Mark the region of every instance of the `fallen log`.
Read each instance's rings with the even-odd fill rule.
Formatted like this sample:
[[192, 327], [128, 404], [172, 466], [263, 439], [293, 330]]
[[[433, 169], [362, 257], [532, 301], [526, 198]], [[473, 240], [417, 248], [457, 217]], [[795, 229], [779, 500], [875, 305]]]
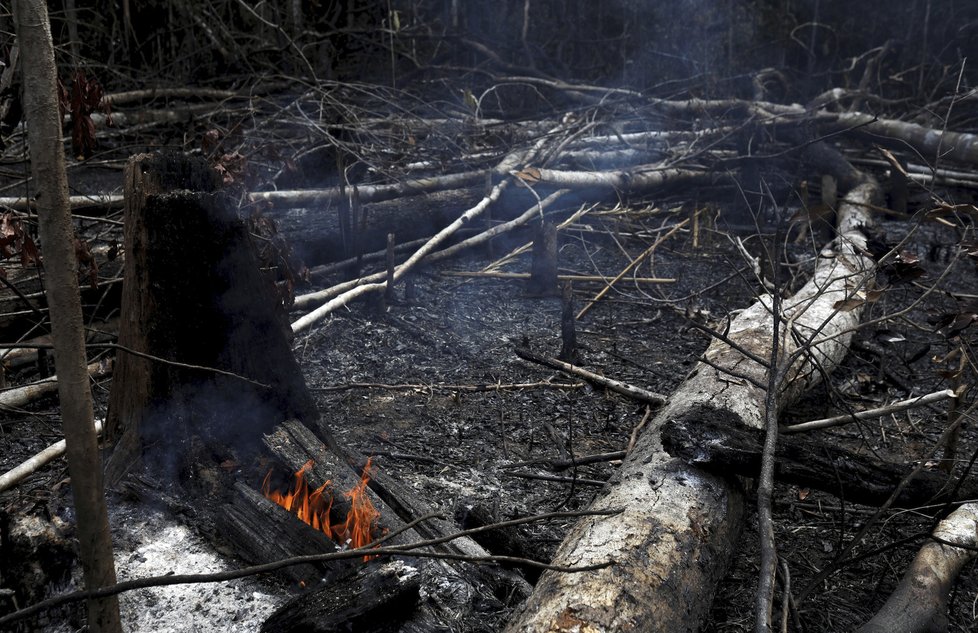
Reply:
[[[778, 481], [819, 489], [850, 502], [879, 507], [886, 502], [900, 483], [914, 470], [913, 465], [886, 462], [812, 437], [795, 435], [781, 438], [775, 452], [775, 476]], [[764, 434], [763, 430], [729, 424], [707, 417], [690, 416], [665, 422], [662, 429], [662, 441], [665, 452], [688, 463], [717, 474], [735, 474], [756, 479], [760, 470]], [[924, 470], [908, 482], [891, 505], [900, 508], [912, 508], [978, 497], [978, 485], [967, 483], [957, 489], [942, 471]]]
[[[57, 393], [57, 376], [52, 376], [26, 385], [5, 390], [0, 393], [0, 410], [22, 407], [46, 395]], [[89, 376], [93, 378], [100, 378], [112, 374], [112, 362], [96, 362], [88, 365]]]
[[939, 523], [932, 534], [932, 540], [926, 543], [920, 550], [895, 590], [877, 614], [868, 622], [858, 629], [856, 633], [942, 633], [948, 631], [948, 606], [952, 587], [956, 578], [964, 566], [975, 558], [978, 547], [978, 505], [970, 503], [960, 507]]
[[[529, 587], [521, 577], [496, 565], [478, 565], [458, 560], [415, 560], [410, 564], [420, 576], [425, 592], [416, 612], [402, 614], [402, 619], [415, 622], [415, 630], [429, 630], [431, 626], [443, 626], [457, 619], [474, 616], [472, 598], [478, 595], [483, 603], [487, 600], [502, 609], [504, 599], [519, 599], [528, 594]], [[348, 462], [332, 448], [328, 448], [309, 428], [294, 420], [287, 420], [265, 438], [265, 445], [280, 462], [295, 470], [308, 463], [307, 476], [310, 486], [324, 485], [323, 494], [332, 500], [332, 513], [345, 514], [350, 502], [347, 492], [360, 484], [359, 459], [348, 454]], [[405, 524], [428, 515], [415, 514], [421, 509], [415, 495], [376, 470], [367, 473], [373, 486], [362, 490], [378, 514], [373, 530], [375, 538], [385, 534], [392, 534], [383, 543], [384, 547], [405, 546], [434, 538], [445, 538], [458, 531], [442, 521], [427, 520], [410, 527]], [[470, 537], [461, 537], [421, 550], [457, 557], [484, 558], [488, 553]], [[219, 514], [218, 521], [226, 532], [236, 534], [260, 533], [255, 527], [261, 522], [246, 520], [244, 533], [238, 519], [255, 516], [255, 510], [235, 502], [233, 512]], [[261, 550], [261, 538], [247, 540], [258, 552], [248, 551], [258, 561], [267, 556], [298, 555], [286, 538], [278, 539], [282, 551], [266, 552]], [[354, 568], [332, 569], [324, 585], [337, 575]], [[293, 600], [295, 609], [302, 607], [305, 597], [300, 596]], [[385, 490], [383, 497], [373, 490], [378, 487]], [[240, 498], [253, 497], [255, 493], [238, 494]], [[360, 565], [373, 566], [372, 561], [358, 561]], [[272, 624], [268, 630], [280, 630], [280, 624]], [[410, 516], [406, 518], [400, 514], [409, 507]], [[267, 524], [261, 537], [268, 539]], [[278, 513], [299, 522], [283, 511]], [[387, 504], [390, 499], [397, 507]], [[335, 591], [327, 587], [323, 591]]]
[[[41, 468], [52, 461], [64, 455], [66, 448], [66, 440], [61, 440], [46, 448], [0, 476], [0, 492], [9, 489]], [[103, 423], [99, 420], [95, 420], [95, 435], [101, 435]]]
[[[590, 517], [575, 524], [558, 550], [554, 564], [583, 564], [612, 560], [614, 567], [574, 574], [543, 573], [533, 594], [507, 626], [509, 632], [619, 631], [653, 628], [658, 631], [687, 631], [696, 629], [709, 610], [716, 583], [724, 576], [744, 521], [746, 498], [737, 479], [711, 474], [669, 456], [661, 447], [660, 432], [666, 421], [710, 418], [764, 429], [766, 389], [773, 332], [771, 297], [766, 295], [731, 321], [727, 338], [733, 345], [714, 340], [692, 373], [647, 426], [604, 495], [593, 502], [591, 509], [624, 507], [624, 512], [612, 517]], [[876, 183], [866, 183], [849, 192], [840, 208], [839, 238], [820, 254], [813, 278], [796, 295], [782, 302], [780, 317], [792, 325], [778, 338], [783, 359], [800, 348], [796, 340], [813, 339], [776, 396], [775, 403], [779, 411], [822, 378], [819, 369], [828, 373], [846, 354], [846, 342], [859, 322], [859, 309], [840, 313], [832, 305], [851, 296], [871, 275], [874, 263], [858, 253], [866, 239], [857, 226], [870, 223], [864, 209], [880, 200], [881, 194]]]

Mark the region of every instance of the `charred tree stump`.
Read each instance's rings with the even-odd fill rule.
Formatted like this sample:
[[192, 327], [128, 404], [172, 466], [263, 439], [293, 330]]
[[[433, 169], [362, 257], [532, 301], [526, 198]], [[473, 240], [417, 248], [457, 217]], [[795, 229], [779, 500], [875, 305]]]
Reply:
[[533, 243], [531, 271], [526, 287], [527, 295], [534, 297], [545, 297], [558, 296], [560, 292], [558, 286], [557, 241], [557, 231], [556, 224], [552, 222], [541, 222], [537, 229]]
[[125, 171], [125, 239], [126, 261], [119, 340], [120, 347], [107, 416], [108, 432], [120, 439], [108, 464], [109, 483], [117, 481], [136, 461], [149, 461], [170, 473], [188, 456], [192, 437], [203, 437], [210, 445], [259, 445], [260, 434], [287, 417], [311, 420], [318, 415], [289, 346], [288, 324], [275, 299], [271, 282], [262, 276], [248, 231], [238, 218], [229, 198], [220, 191], [221, 180], [203, 161], [175, 153], [135, 155]]

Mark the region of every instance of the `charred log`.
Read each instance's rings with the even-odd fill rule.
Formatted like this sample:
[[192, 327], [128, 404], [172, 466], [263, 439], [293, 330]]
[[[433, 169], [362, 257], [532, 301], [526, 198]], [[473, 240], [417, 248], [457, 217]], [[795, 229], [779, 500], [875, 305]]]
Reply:
[[[847, 501], [873, 506], [883, 505], [901, 481], [913, 470], [912, 465], [888, 463], [815, 438], [788, 435], [780, 438], [775, 455], [775, 473], [777, 481], [815, 488], [843, 498]], [[690, 464], [715, 473], [731, 473], [754, 478], [759, 474], [764, 434], [762, 430], [741, 426], [716, 417], [713, 411], [696, 409], [663, 424], [662, 443], [666, 452]], [[907, 508], [952, 502], [956, 499], [972, 499], [978, 496], [978, 487], [969, 482], [958, 488], [941, 471], [923, 471], [909, 481], [891, 505]]]
[[417, 569], [399, 560], [393, 560], [382, 563], [374, 563], [364, 567], [357, 573], [344, 579], [342, 583], [330, 583], [305, 593], [287, 602], [269, 617], [261, 628], [261, 633], [328, 633], [346, 631], [385, 633], [412, 630], [403, 626], [416, 609], [420, 600], [421, 577]]
[[[249, 563], [263, 564], [295, 556], [321, 554], [338, 550], [338, 546], [322, 532], [299, 520], [295, 516], [266, 498], [255, 490], [239, 482], [235, 487], [235, 492], [230, 503], [224, 505], [216, 524], [226, 540], [233, 545], [241, 557]], [[349, 562], [333, 562], [330, 566], [306, 564], [287, 567], [281, 571], [297, 583], [307, 586], [316, 583], [326, 575], [334, 577], [343, 573], [338, 570], [348, 569]]]

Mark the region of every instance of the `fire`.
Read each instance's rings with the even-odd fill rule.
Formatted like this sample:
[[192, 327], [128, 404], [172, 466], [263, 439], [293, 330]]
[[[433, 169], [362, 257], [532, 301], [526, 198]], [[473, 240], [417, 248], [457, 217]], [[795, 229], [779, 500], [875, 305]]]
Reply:
[[271, 470], [265, 477], [262, 486], [262, 492], [264, 496], [294, 514], [301, 520], [314, 528], [323, 532], [336, 542], [343, 543], [349, 541], [352, 548], [358, 548], [369, 544], [372, 540], [372, 533], [377, 520], [380, 515], [373, 505], [365, 491], [368, 485], [372, 459], [368, 459], [358, 483], [343, 495], [350, 501], [350, 508], [345, 519], [335, 524], [331, 523], [330, 512], [333, 502], [332, 496], [324, 490], [332, 481], [327, 481], [321, 486], [313, 490], [306, 481], [305, 476], [314, 464], [314, 460], [309, 460], [294, 475], [295, 480], [291, 490], [287, 492], [274, 491], [270, 489]]

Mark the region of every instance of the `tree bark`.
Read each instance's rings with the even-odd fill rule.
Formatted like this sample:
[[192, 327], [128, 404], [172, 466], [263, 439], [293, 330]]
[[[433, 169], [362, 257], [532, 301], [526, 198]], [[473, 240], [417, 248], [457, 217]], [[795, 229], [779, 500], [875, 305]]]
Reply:
[[169, 476], [187, 474], [183, 467], [194, 457], [187, 449], [195, 436], [226, 450], [248, 452], [260, 445], [260, 434], [290, 416], [310, 422], [319, 416], [291, 350], [287, 320], [276, 299], [272, 282], [262, 276], [255, 250], [244, 224], [238, 219], [229, 199], [219, 191], [220, 179], [202, 160], [193, 160], [179, 154], [144, 154], [132, 158], [126, 168], [125, 271], [119, 339], [120, 346], [107, 415], [107, 432], [121, 437], [111, 457], [107, 471], [110, 483], [119, 479], [132, 464], [146, 456]]
[[[745, 495], [736, 479], [711, 474], [666, 455], [660, 443], [660, 429], [667, 420], [713, 419], [763, 429], [768, 368], [759, 361], [769, 361], [773, 324], [770, 296], [766, 296], [733, 319], [727, 337], [754, 358], [717, 339], [712, 343], [699, 364], [648, 426], [604, 495], [592, 504], [592, 509], [622, 509], [618, 515], [586, 518], [573, 527], [556, 554], [554, 565], [585, 565], [614, 561], [613, 567], [573, 574], [543, 573], [534, 593], [506, 629], [511, 632], [695, 631], [709, 609], [716, 584], [725, 574], [745, 517]], [[849, 298], [872, 271], [872, 262], [859, 255], [856, 246], [866, 244], [858, 223], [869, 223], [864, 209], [882, 197], [876, 184], [864, 184], [850, 192], [840, 210], [839, 236], [833, 248], [822, 252], [813, 279], [793, 297], [782, 302], [782, 317], [802, 340], [815, 336], [815, 343], [793, 368], [775, 402], [780, 410], [821, 379], [815, 363], [827, 372], [845, 356], [847, 339], [859, 321], [860, 311], [839, 312], [832, 307], [837, 301]], [[791, 332], [780, 341], [783, 358], [798, 349]]]
[[[77, 279], [77, 265], [71, 221], [57, 93], [57, 74], [47, 4], [40, 0], [17, 0], [13, 3], [16, 28], [23, 56], [31, 63], [26, 67], [24, 93], [32, 171], [39, 190], [37, 198], [39, 229], [48, 281], [46, 291], [49, 305], [58, 377], [58, 388], [72, 492], [78, 523], [79, 554], [83, 569], [86, 589], [94, 589], [116, 583], [112, 545], [103, 488], [102, 469], [93, 417], [93, 406], [86, 361], [81, 303]], [[117, 597], [88, 600], [88, 627], [95, 633], [122, 631]]]
[[[963, 505], [941, 522], [933, 532], [933, 536], [946, 542], [932, 541], [925, 544], [918, 553], [896, 589], [878, 613], [868, 622], [858, 629], [857, 633], [941, 633], [948, 630], [947, 610], [950, 591], [956, 578], [965, 564], [975, 559], [978, 537], [978, 504]], [[963, 547], [956, 547], [948, 543], [959, 544]]]

